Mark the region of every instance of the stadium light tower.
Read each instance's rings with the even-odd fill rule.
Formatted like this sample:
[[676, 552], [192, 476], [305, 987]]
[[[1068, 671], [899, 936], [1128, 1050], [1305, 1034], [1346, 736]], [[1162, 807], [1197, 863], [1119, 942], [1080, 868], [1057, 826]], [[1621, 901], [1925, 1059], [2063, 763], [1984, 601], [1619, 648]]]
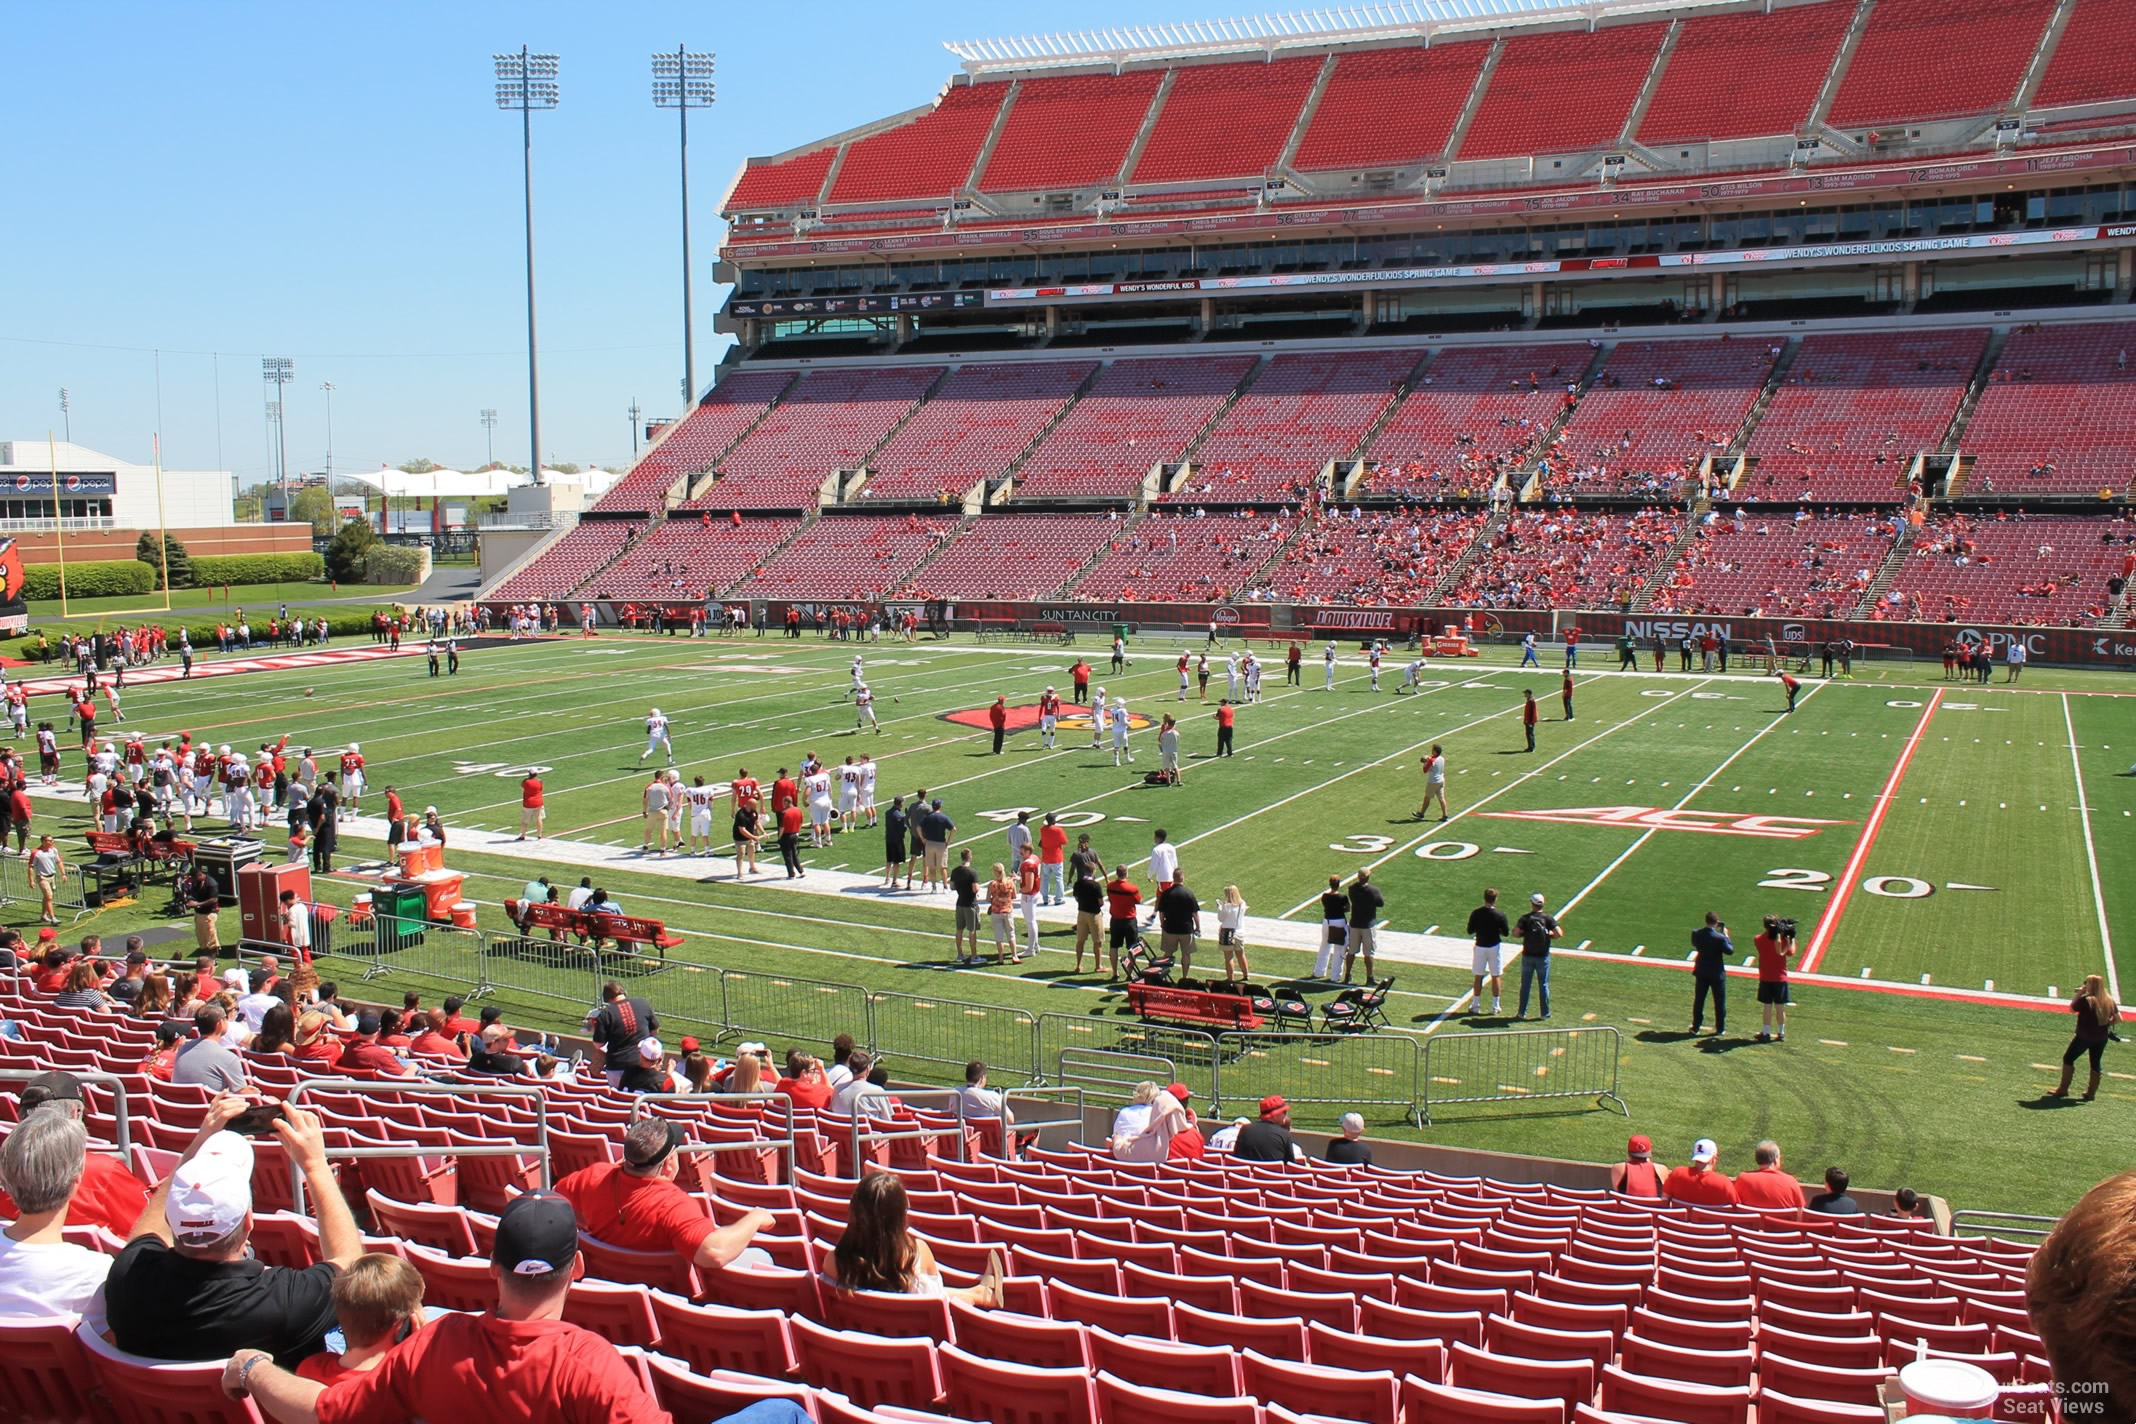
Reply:
[[539, 407], [531, 168], [531, 113], [556, 108], [561, 101], [558, 81], [559, 59], [556, 54], [534, 54], [523, 45], [521, 52], [495, 54], [496, 102], [502, 110], [518, 110], [522, 115], [525, 201], [530, 452], [530, 468], [535, 485], [543, 484]]
[[325, 394], [326, 408], [326, 470], [327, 486], [330, 496], [334, 491], [332, 432], [332, 395], [337, 387], [330, 380], [321, 384], [320, 389]]
[[286, 502], [288, 494], [288, 467], [286, 449], [286, 398], [284, 388], [294, 377], [294, 360], [285, 356], [262, 357], [263, 381], [276, 387], [275, 396], [270, 408], [277, 430], [278, 449], [277, 454], [278, 481]]
[[496, 408], [482, 408], [479, 413], [481, 424], [485, 428], [488, 453], [488, 465], [494, 466], [494, 432], [498, 422], [498, 412]]
[[68, 388], [61, 387], [58, 392], [59, 404], [65, 426], [66, 438], [71, 444], [71, 429], [70, 392]]
[[680, 147], [682, 260], [683, 265], [684, 397], [686, 406], [695, 396], [690, 239], [690, 222], [687, 114], [693, 108], [708, 108], [714, 101], [713, 54], [689, 52], [682, 44], [672, 53], [657, 53], [652, 56], [652, 95], [656, 107], [678, 112]]

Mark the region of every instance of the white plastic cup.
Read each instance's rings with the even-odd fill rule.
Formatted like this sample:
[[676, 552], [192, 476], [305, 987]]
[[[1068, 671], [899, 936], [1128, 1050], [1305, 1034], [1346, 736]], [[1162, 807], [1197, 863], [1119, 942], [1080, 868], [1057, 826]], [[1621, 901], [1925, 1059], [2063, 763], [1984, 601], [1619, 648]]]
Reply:
[[1940, 1418], [1958, 1420], [1991, 1418], [2000, 1387], [1992, 1374], [1978, 1366], [1963, 1361], [1931, 1358], [1913, 1361], [1901, 1367], [1898, 1378], [1905, 1403], [1905, 1418], [1929, 1421]]

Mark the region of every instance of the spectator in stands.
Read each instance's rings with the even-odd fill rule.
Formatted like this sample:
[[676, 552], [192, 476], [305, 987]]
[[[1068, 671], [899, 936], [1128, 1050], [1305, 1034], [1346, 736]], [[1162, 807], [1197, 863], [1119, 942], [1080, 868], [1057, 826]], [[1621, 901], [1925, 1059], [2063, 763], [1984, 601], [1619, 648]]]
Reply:
[[464, 1063], [468, 1056], [467, 1049], [449, 1032], [450, 1018], [444, 1010], [432, 1010], [420, 1016], [421, 1028], [411, 1040], [410, 1053], [448, 1059]]
[[475, 1041], [475, 1047], [468, 1060], [469, 1071], [479, 1073], [503, 1076], [515, 1075], [522, 1071], [525, 1062], [520, 1055], [512, 1051], [512, 1031], [501, 1023], [491, 1023], [483, 1028]]
[[1261, 1100], [1259, 1119], [1240, 1130], [1233, 1152], [1235, 1159], [1247, 1161], [1287, 1162], [1303, 1159], [1305, 1155], [1290, 1133], [1291, 1120], [1287, 1102], [1281, 1095], [1272, 1095]]
[[7, 1213], [16, 1219], [0, 1235], [0, 1318], [81, 1314], [93, 1329], [102, 1330], [102, 1292], [112, 1261], [107, 1255], [64, 1241], [70, 1206], [82, 1182], [88, 1156], [86, 1130], [81, 1122], [65, 1112], [36, 1112], [13, 1129], [0, 1149], [0, 1182], [11, 1198]]
[[171, 1080], [174, 1085], [207, 1087], [220, 1092], [237, 1092], [248, 1086], [244, 1063], [228, 1041], [230, 1023], [225, 1010], [214, 1003], [204, 1003], [195, 1012], [193, 1020], [195, 1037], [181, 1047], [172, 1070]]
[[673, 1091], [673, 1081], [664, 1048], [658, 1038], [648, 1036], [639, 1042], [633, 1061], [623, 1072], [618, 1086], [622, 1092], [637, 1094], [665, 1093]]
[[249, 1140], [225, 1129], [250, 1104], [232, 1094], [211, 1103], [200, 1130], [169, 1177], [156, 1188], [111, 1271], [105, 1295], [114, 1342], [123, 1350], [157, 1359], [204, 1361], [238, 1349], [260, 1349], [287, 1366], [319, 1351], [333, 1321], [332, 1282], [362, 1254], [361, 1239], [328, 1160], [318, 1117], [286, 1104], [272, 1134], [302, 1175], [319, 1231], [319, 1263], [301, 1269], [264, 1266], [249, 1253], [254, 1153]]
[[414, 1070], [380, 1041], [384, 1021], [378, 1012], [366, 1010], [357, 1015], [353, 1036], [343, 1046], [338, 1068], [346, 1073], [373, 1073], [394, 1076], [406, 1075]]
[[888, 1172], [865, 1175], [852, 1190], [846, 1228], [824, 1268], [825, 1279], [835, 1287], [960, 1300], [983, 1309], [1000, 1305], [1002, 1271], [998, 1253], [991, 1251], [978, 1285], [961, 1289], [946, 1288], [928, 1243], [912, 1233], [908, 1226], [909, 1198], [900, 1177]]
[[1893, 1208], [1884, 1215], [1895, 1219], [1925, 1221], [1931, 1219], [1931, 1212], [1916, 1190], [1910, 1187], [1901, 1187], [1894, 1193]]
[[65, 987], [53, 1000], [54, 1007], [108, 1012], [112, 1007], [111, 1001], [102, 991], [103, 976], [100, 962], [82, 957], [74, 961], [68, 970]]
[[1182, 1083], [1152, 1093], [1143, 1125], [1123, 1142], [1115, 1138], [1112, 1155], [1121, 1160], [1136, 1162], [1157, 1162], [1170, 1160], [1174, 1138], [1192, 1129], [1191, 1115], [1186, 1107], [1189, 1091]]
[[532, 1192], [511, 1202], [500, 1217], [490, 1265], [498, 1286], [498, 1306], [490, 1314], [452, 1313], [415, 1332], [372, 1369], [328, 1387], [289, 1373], [255, 1349], [233, 1353], [224, 1372], [224, 1389], [235, 1398], [251, 1397], [266, 1417], [284, 1424], [336, 1423], [388, 1418], [480, 1418], [487, 1424], [540, 1424], [559, 1419], [631, 1420], [635, 1424], [673, 1424], [648, 1392], [635, 1368], [599, 1336], [562, 1320], [578, 1250], [576, 1218], [569, 1202], [555, 1192]]
[[1234, 1150], [1239, 1133], [1250, 1124], [1250, 1119], [1243, 1117], [1235, 1117], [1231, 1122], [1208, 1136], [1206, 1143], [1207, 1151], [1229, 1153]]
[[280, 1001], [271, 991], [271, 983], [275, 976], [268, 968], [263, 966], [252, 969], [247, 977], [249, 992], [238, 1000], [237, 1009], [246, 1028], [255, 1036], [260, 1034], [264, 1015]]
[[128, 938], [123, 972], [107, 986], [105, 991], [116, 1006], [130, 1008], [137, 1004], [149, 973], [149, 960], [140, 935], [133, 935]]
[[601, 1004], [587, 1016], [587, 1030], [603, 1051], [606, 1076], [611, 1088], [620, 1086], [624, 1072], [635, 1058], [637, 1045], [649, 1035], [657, 1033], [660, 1021], [647, 1000], [626, 994], [618, 983], [609, 980], [601, 988]]
[[1767, 1210], [1800, 1210], [1807, 1202], [1799, 1181], [1783, 1170], [1780, 1149], [1776, 1143], [1769, 1139], [1757, 1143], [1754, 1151], [1756, 1168], [1736, 1176], [1735, 1184], [1738, 1205]]
[[732, 1226], [720, 1227], [704, 1214], [701, 1204], [677, 1184], [685, 1132], [681, 1124], [662, 1118], [641, 1118], [624, 1134], [622, 1162], [599, 1163], [569, 1174], [556, 1183], [556, 1191], [571, 1202], [581, 1229], [604, 1243], [633, 1251], [672, 1251], [700, 1271], [710, 1273], [732, 1266], [749, 1269], [772, 1266], [770, 1254], [748, 1243], [775, 1220], [768, 1212], [748, 1210]]
[[1828, 1168], [1825, 1174], [1825, 1191], [1810, 1197], [1806, 1205], [1810, 1211], [1833, 1215], [1862, 1215], [1862, 1207], [1849, 1195], [1850, 1177], [1844, 1169], [1835, 1166]]
[[1000, 1120], [1005, 1130], [1013, 1125], [1013, 1115], [1007, 1107], [1002, 1092], [988, 1088], [986, 1064], [975, 1059], [966, 1066], [964, 1087], [959, 1091], [960, 1113], [965, 1120]]
[[1373, 1157], [1371, 1146], [1362, 1140], [1365, 1124], [1361, 1114], [1350, 1112], [1344, 1114], [1339, 1121], [1340, 1137], [1330, 1141], [1326, 1156], [1328, 1162], [1340, 1165], [1372, 1165]]
[[1717, 1167], [1718, 1148], [1713, 1140], [1701, 1138], [1694, 1143], [1690, 1163], [1669, 1173], [1663, 1183], [1663, 1196], [1671, 1201], [1696, 1205], [1733, 1205], [1737, 1199], [1734, 1182]]
[[[101, 1153], [88, 1154], [81, 1178], [74, 1190], [70, 1219], [73, 1224], [101, 1227], [121, 1239], [129, 1233], [149, 1198], [146, 1187], [117, 1159]], [[48, 1070], [23, 1084], [15, 1112], [22, 1123], [45, 1113], [78, 1121], [85, 1117], [86, 1107], [81, 1082], [70, 1073]], [[0, 1191], [0, 1217], [17, 1215], [17, 1205]]]
[[831, 1105], [835, 1091], [828, 1082], [822, 1062], [798, 1049], [791, 1049], [787, 1056], [785, 1073], [776, 1083], [774, 1091], [789, 1096], [797, 1107], [821, 1109]]
[[849, 1062], [856, 1051], [856, 1042], [850, 1034], [839, 1034], [833, 1040], [830, 1059], [825, 1066], [826, 1081], [834, 1091], [843, 1087], [855, 1077]]
[[1637, 1198], [1658, 1200], [1662, 1198], [1667, 1169], [1653, 1160], [1651, 1138], [1644, 1134], [1635, 1134], [1628, 1140], [1625, 1161], [1612, 1165], [1610, 1171], [1609, 1190], [1613, 1193]]
[[157, 1081], [170, 1082], [173, 1069], [183, 1037], [189, 1030], [184, 1023], [174, 1020], [165, 1020], [156, 1024], [157, 1046], [143, 1060], [138, 1071]]
[[855, 1050], [848, 1059], [849, 1081], [838, 1089], [833, 1101], [833, 1111], [849, 1117], [864, 1116], [877, 1121], [892, 1117], [893, 1111], [888, 1095], [880, 1085], [869, 1080], [875, 1067], [872, 1056], [864, 1050]]
[[423, 1323], [424, 1280], [415, 1268], [397, 1255], [369, 1252], [359, 1258], [335, 1280], [332, 1296], [336, 1319], [346, 1347], [339, 1355], [323, 1352], [301, 1361], [295, 1373], [301, 1378], [326, 1385], [375, 1369], [392, 1349]]
[[[2117, 1174], [2091, 1189], [2061, 1220], [2032, 1257], [2027, 1269], [2026, 1306], [2062, 1389], [2063, 1409], [2069, 1416], [2124, 1422], [2136, 1416], [2136, 1171]], [[2081, 1400], [2087, 1413], [2076, 1416], [2069, 1404]]]
[[262, 1016], [259, 1028], [244, 1052], [251, 1058], [279, 1059], [293, 1051], [296, 1025], [295, 1015], [289, 1006], [276, 1001]]
[[1132, 1092], [1130, 1101], [1117, 1112], [1107, 1143], [1108, 1150], [1116, 1158], [1125, 1159], [1129, 1145], [1144, 1132], [1152, 1114], [1152, 1107], [1160, 1090], [1155, 1081], [1145, 1081], [1136, 1085]]

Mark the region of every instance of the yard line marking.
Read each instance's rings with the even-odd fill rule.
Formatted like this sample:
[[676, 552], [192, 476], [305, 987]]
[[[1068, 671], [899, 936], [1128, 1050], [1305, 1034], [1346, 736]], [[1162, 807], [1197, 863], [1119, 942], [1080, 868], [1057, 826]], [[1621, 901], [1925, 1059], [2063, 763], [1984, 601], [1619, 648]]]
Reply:
[[[1671, 810], [1681, 810], [1702, 791], [1714, 783], [1719, 776], [1787, 718], [1788, 712], [1777, 715], [1681, 798]], [[1557, 913], [1560, 919], [1569, 913], [1591, 893], [1598, 888], [1635, 853], [1658, 833], [1658, 828], [1651, 828], [1642, 833], [1639, 837], [1582, 889], [1568, 900]], [[1812, 686], [1801, 702], [1805, 703], [1829, 684], [1821, 683]]]
[[[2117, 970], [2088, 810], [2080, 812], [2083, 837], [2099, 930], [2105, 952], [2107, 988], [2118, 1002], [2120, 995]], [[2080, 807], [2089, 806], [2078, 752], [2068, 696], [2064, 694], [2061, 698], [2071, 751], [2072, 769], [2075, 776]]]
[[1853, 852], [1844, 869], [1832, 900], [1821, 918], [1801, 963], [1801, 972], [1813, 972], [1818, 968], [1844, 911], [1909, 764], [1943, 697], [1943, 690], [1939, 688], [1932, 693], [1912, 734], [1904, 745], [1882, 791], [1878, 795]]
[[[1444, 832], [1446, 827], [1471, 815], [1484, 806], [1549, 770], [1553, 766], [1615, 733], [1624, 729], [1710, 683], [1711, 678], [1702, 680], [1696, 687], [1683, 689], [1663, 699], [1650, 702], [1638, 712], [1558, 754], [1539, 766], [1514, 778], [1505, 785], [1483, 797], [1431, 831], [1405, 842], [1369, 863], [1365, 868], [1376, 870]], [[1293, 906], [1277, 917], [1284, 920], [1319, 901], [1317, 895]], [[1415, 748], [1409, 747], [1394, 755], [1399, 756]]]
[[1985, 1057], [1973, 1055], [1960, 1054], [1955, 1056], [1961, 1061], [1979, 1063], [1984, 1063], [1988, 1060]]
[[1850, 1044], [1846, 1041], [1826, 1039], [1819, 1039], [1820, 1044], [1825, 1046], [1846, 1047]]

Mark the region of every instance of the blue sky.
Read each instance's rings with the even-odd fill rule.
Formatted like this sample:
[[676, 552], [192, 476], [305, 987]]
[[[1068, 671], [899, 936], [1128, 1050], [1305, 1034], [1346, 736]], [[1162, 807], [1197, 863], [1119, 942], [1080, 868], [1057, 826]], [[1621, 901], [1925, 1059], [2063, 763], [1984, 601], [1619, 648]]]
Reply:
[[38, 438], [61, 427], [57, 390], [69, 387], [76, 442], [144, 462], [159, 428], [170, 468], [233, 468], [250, 484], [271, 468], [259, 362], [264, 353], [296, 358], [287, 398], [291, 469], [322, 469], [327, 447], [325, 380], [333, 382], [334, 466], [347, 472], [421, 456], [467, 468], [487, 457], [478, 409], [497, 407], [496, 456], [523, 465], [527, 452], [520, 146], [517, 118], [494, 108], [492, 53], [526, 44], [561, 54], [562, 107], [535, 117], [536, 236], [541, 328], [544, 443], [549, 460], [621, 465], [630, 455], [629, 403], [660, 416], [681, 409], [679, 226], [674, 116], [651, 106], [649, 54], [680, 43], [717, 52], [719, 104], [691, 130], [699, 385], [715, 360], [717, 201], [745, 155], [773, 153], [928, 100], [957, 66], [941, 41], [1215, 15], [1093, 0], [1071, 4], [775, 5], [396, 4], [20, 6], [10, 13], [9, 115], [0, 171], [12, 209], [3, 251], [9, 298], [0, 308], [0, 439]]

